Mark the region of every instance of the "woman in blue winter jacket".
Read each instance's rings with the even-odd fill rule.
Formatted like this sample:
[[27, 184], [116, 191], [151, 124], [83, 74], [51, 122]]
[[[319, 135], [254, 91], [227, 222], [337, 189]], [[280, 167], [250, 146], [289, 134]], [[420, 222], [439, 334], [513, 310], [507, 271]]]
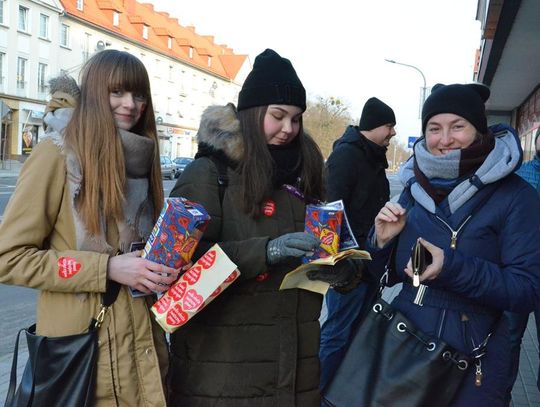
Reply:
[[[535, 190], [514, 173], [521, 163], [522, 154], [519, 139], [512, 128], [502, 125], [487, 127], [484, 104], [491, 91], [481, 84], [436, 85], [423, 107], [422, 116], [423, 137], [414, 145], [414, 155], [401, 170], [400, 177], [405, 187], [398, 203], [387, 202], [376, 217], [374, 231], [370, 240], [374, 260], [371, 267], [380, 273], [397, 241], [395, 267], [396, 277], [404, 282], [403, 288], [392, 304], [402, 312], [421, 330], [432, 337], [441, 339], [461, 351], [474, 357], [476, 348], [487, 340], [487, 352], [471, 366], [453, 402], [453, 406], [503, 406], [510, 386], [509, 374], [510, 354], [506, 321], [500, 317], [504, 310], [527, 313], [534, 309], [540, 295], [540, 200]], [[420, 287], [412, 285], [411, 249], [417, 241], [432, 255], [432, 260], [420, 277]]]

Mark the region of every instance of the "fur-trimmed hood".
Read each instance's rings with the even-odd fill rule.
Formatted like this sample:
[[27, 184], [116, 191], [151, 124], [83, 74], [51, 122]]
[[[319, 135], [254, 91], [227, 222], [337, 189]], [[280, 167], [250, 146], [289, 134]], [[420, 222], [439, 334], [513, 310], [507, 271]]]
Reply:
[[199, 145], [203, 144], [215, 150], [223, 152], [231, 161], [238, 162], [241, 160], [244, 154], [244, 147], [238, 118], [235, 106], [230, 103], [224, 106], [210, 106], [206, 108], [202, 115], [199, 129], [197, 135], [197, 140]]

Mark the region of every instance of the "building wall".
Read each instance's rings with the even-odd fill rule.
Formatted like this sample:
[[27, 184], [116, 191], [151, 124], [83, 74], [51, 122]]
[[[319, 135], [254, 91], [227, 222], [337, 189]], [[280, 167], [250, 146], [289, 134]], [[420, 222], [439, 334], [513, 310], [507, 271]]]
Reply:
[[[39, 64], [46, 68], [45, 81], [65, 71], [77, 79], [84, 64], [92, 55], [104, 49], [116, 49], [129, 52], [141, 59], [147, 68], [150, 79], [161, 152], [174, 158], [178, 156], [193, 156], [196, 151], [195, 137], [201, 114], [205, 107], [214, 104], [223, 104], [236, 101], [241, 84], [234, 80], [213, 74], [126, 36], [65, 13], [61, 3], [57, 1], [4, 0], [4, 21], [0, 25], [0, 52], [3, 56], [0, 86], [0, 99], [10, 107], [11, 111], [3, 120], [4, 130], [0, 147], [0, 160], [9, 158], [23, 161], [31, 151], [26, 142], [31, 132], [34, 145], [43, 134], [42, 117], [49, 89], [38, 86]], [[28, 30], [18, 30], [20, 5], [28, 10]], [[44, 37], [40, 35], [41, 13], [48, 17], [48, 34]], [[24, 78], [16, 76], [20, 57], [27, 62]], [[245, 77], [250, 68], [246, 62], [237, 77]]]

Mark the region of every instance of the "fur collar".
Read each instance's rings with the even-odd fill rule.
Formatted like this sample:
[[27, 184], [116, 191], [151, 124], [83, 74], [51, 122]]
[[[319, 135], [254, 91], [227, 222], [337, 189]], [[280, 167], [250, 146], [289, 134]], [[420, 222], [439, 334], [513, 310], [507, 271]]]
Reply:
[[197, 140], [199, 144], [203, 143], [216, 150], [221, 151], [233, 162], [238, 162], [242, 159], [244, 152], [244, 148], [239, 121], [236, 115], [236, 110], [233, 104], [228, 104], [224, 106], [211, 106], [205, 109], [202, 115], [199, 129], [197, 135]]

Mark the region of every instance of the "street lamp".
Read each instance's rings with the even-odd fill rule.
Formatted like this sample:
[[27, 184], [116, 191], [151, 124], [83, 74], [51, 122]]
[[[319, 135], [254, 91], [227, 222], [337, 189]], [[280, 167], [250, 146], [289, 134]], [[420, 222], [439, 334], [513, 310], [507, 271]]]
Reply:
[[421, 74], [423, 80], [423, 84], [421, 96], [421, 100], [419, 112], [419, 118], [421, 118], [421, 112], [424, 101], [425, 103], [426, 95], [426, 80], [424, 75], [422, 71], [417, 67], [412, 65], [399, 62], [394, 60], [386, 59], [385, 60], [385, 61], [391, 63], [404, 66], [409, 67], [414, 69]]

